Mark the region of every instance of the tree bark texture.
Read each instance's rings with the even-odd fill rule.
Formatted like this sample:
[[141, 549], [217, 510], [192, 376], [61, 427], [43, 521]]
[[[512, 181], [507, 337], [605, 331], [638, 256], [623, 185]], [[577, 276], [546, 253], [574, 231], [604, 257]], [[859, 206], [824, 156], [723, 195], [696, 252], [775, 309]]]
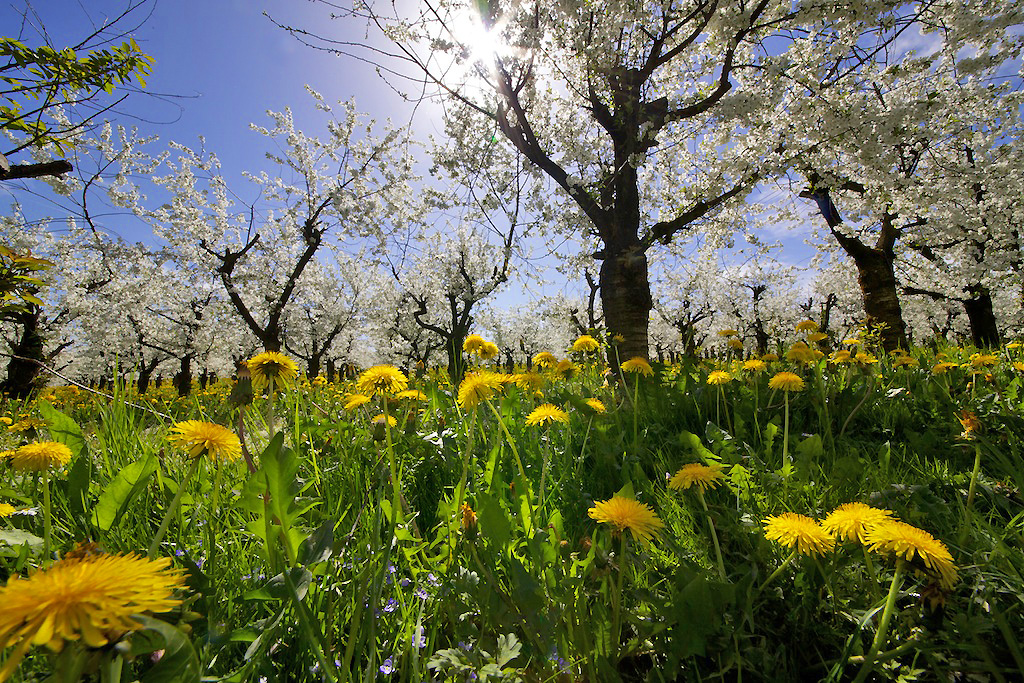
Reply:
[[7, 367], [7, 377], [0, 386], [0, 391], [13, 398], [22, 399], [28, 398], [32, 391], [40, 385], [41, 366], [34, 361], [43, 362], [44, 340], [39, 330], [40, 310], [33, 306], [30, 310], [18, 313], [13, 317], [15, 322], [21, 325], [22, 331], [17, 343], [13, 346], [11, 354], [20, 358], [11, 358]]
[[617, 254], [607, 254], [601, 264], [600, 275], [600, 288], [603, 311], [609, 337], [620, 335], [625, 340], [616, 344], [609, 344], [608, 361], [612, 369], [617, 372], [620, 363], [635, 357], [648, 358], [648, 334], [650, 313], [653, 307], [648, 272], [648, 262], [645, 252], [637, 248]]
[[892, 261], [884, 254], [872, 248], [852, 254], [858, 273], [858, 280], [862, 294], [867, 325], [871, 328], [881, 327], [881, 340], [883, 348], [886, 352], [899, 348], [907, 348], [908, 344], [905, 325], [897, 290], [897, 284]]
[[984, 285], [978, 284], [969, 288], [970, 298], [964, 300], [963, 305], [969, 321], [973, 344], [980, 348], [987, 348], [999, 346], [1001, 342], [990, 291]]

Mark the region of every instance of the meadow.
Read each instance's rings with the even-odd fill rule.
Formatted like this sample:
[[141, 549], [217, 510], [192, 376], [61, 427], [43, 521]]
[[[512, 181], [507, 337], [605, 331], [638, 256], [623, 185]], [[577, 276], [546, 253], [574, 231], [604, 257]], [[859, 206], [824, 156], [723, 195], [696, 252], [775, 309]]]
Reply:
[[0, 576], [0, 681], [197, 681], [1014, 681], [1024, 673], [1024, 482], [1022, 396], [1024, 347], [1016, 341], [994, 351], [936, 346], [884, 355], [871, 335], [830, 341], [805, 324], [799, 341], [758, 359], [738, 349], [669, 365], [623, 358], [618, 377], [605, 371], [606, 346], [589, 337], [512, 370], [492, 364], [484, 340], [467, 340], [469, 373], [455, 386], [439, 371], [410, 376], [386, 365], [337, 382], [297, 376], [291, 360], [261, 354], [248, 363], [252, 379], [221, 380], [182, 398], [167, 385], [141, 394], [117, 384], [108, 398], [75, 386], [53, 386], [29, 400], [0, 403]]

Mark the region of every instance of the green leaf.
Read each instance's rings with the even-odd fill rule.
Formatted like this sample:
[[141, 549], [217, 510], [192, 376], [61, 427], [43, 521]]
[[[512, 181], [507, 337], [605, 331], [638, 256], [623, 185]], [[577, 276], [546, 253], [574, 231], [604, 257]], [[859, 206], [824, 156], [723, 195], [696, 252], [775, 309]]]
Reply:
[[821, 435], [813, 434], [799, 443], [796, 450], [797, 455], [805, 462], [819, 462], [824, 453], [824, 449]]
[[[198, 658], [190, 640], [178, 629], [171, 625], [157, 619], [140, 615], [134, 617], [144, 625], [145, 630], [140, 633], [150, 634], [140, 639], [140, 646], [149, 647], [160, 637], [163, 641], [163, 646], [155, 649], [163, 649], [163, 654], [153, 667], [144, 673], [140, 679], [141, 683], [197, 683], [200, 679], [200, 671]], [[133, 652], [135, 646], [133, 635]]]
[[291, 579], [296, 590], [296, 595], [300, 601], [304, 598], [308, 590], [309, 585], [312, 580], [312, 573], [304, 567], [295, 567], [275, 576], [270, 579], [261, 587], [245, 594], [244, 599], [249, 600], [287, 600], [290, 594], [285, 577], [286, 572]]
[[333, 553], [334, 531], [336, 520], [328, 519], [301, 544], [298, 553], [298, 563], [307, 566], [325, 561], [330, 558]]
[[69, 510], [76, 516], [84, 516], [87, 508], [88, 495], [94, 471], [92, 460], [88, 453], [88, 449], [83, 447], [69, 472], [67, 479], [67, 493]]
[[491, 544], [492, 548], [499, 551], [507, 547], [511, 536], [512, 527], [504, 510], [496, 499], [492, 496], [482, 493], [477, 496], [477, 504], [478, 528], [482, 536]]
[[17, 529], [0, 530], [0, 545], [8, 545], [12, 547], [19, 547], [26, 543], [32, 548], [43, 546], [43, 539], [23, 530]]
[[714, 463], [720, 461], [721, 459], [705, 447], [699, 436], [687, 431], [683, 431], [678, 434], [677, 438], [680, 444], [684, 446], [688, 446], [690, 450], [706, 462]]
[[142, 459], [126, 466], [105, 488], [99, 498], [92, 516], [92, 523], [102, 531], [107, 531], [115, 525], [127, 509], [133, 498], [144, 489], [157, 467], [156, 457], [150, 452]]
[[72, 419], [63, 413], [57, 410], [48, 402], [44, 400], [37, 401], [37, 407], [41, 416], [48, 424], [51, 437], [56, 441], [65, 444], [72, 452], [72, 456], [77, 457], [86, 443], [84, 435], [78, 424]]
[[514, 634], [502, 635], [498, 637], [498, 651], [496, 657], [496, 663], [498, 667], [503, 667], [509, 662], [519, 656], [522, 646], [518, 641]]

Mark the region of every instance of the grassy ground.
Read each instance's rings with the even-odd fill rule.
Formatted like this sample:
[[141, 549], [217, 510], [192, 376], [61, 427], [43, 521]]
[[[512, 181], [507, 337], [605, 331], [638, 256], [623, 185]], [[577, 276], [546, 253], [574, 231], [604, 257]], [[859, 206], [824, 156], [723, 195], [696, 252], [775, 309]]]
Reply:
[[[0, 521], [0, 574], [24, 576], [47, 564], [45, 520], [51, 518], [51, 551], [63, 558], [79, 541], [92, 540], [108, 553], [153, 553], [185, 571], [182, 604], [133, 634], [108, 633], [103, 648], [72, 641], [59, 655], [34, 644], [11, 680], [36, 680], [53, 671], [69, 680], [92, 669], [110, 680], [227, 680], [232, 681], [465, 680], [592, 681], [635, 680], [1020, 680], [1024, 665], [1022, 498], [1021, 348], [1006, 348], [989, 355], [953, 348], [891, 356], [824, 356], [788, 349], [764, 366], [725, 358], [631, 372], [609, 387], [597, 354], [571, 354], [575, 371], [480, 378], [464, 392], [432, 376], [409, 380], [417, 396], [384, 392], [355, 407], [356, 382], [300, 381], [281, 393], [245, 405], [226, 380], [181, 400], [160, 389], [139, 397], [121, 387], [110, 400], [70, 387], [57, 387], [28, 403], [7, 402], [3, 449], [49, 439], [67, 444], [74, 455], [67, 465], [39, 474], [0, 464], [0, 499], [17, 510]], [[818, 531], [786, 526], [790, 536], [766, 539], [766, 525], [787, 511], [822, 521], [838, 506], [852, 501], [883, 509], [925, 533], [903, 546], [842, 540], [803, 547]], [[240, 433], [251, 461], [190, 457], [167, 438], [182, 420], [210, 421]], [[708, 488], [670, 489], [668, 478], [688, 463], [721, 469]], [[616, 497], [634, 500], [607, 524], [587, 512]], [[784, 370], [800, 376], [801, 390], [772, 389], [769, 382]], [[565, 412], [537, 425], [534, 410], [547, 403]], [[14, 657], [16, 641], [0, 620], [5, 662]], [[955, 583], [936, 570], [947, 548], [956, 571]]]

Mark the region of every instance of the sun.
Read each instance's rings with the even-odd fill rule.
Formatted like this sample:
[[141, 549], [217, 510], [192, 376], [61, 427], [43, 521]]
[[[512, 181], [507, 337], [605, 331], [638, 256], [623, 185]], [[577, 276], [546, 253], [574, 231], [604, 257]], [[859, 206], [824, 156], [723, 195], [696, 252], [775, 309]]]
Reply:
[[446, 27], [453, 42], [461, 48], [461, 53], [458, 58], [467, 72], [480, 65], [490, 68], [495, 60], [512, 54], [502, 36], [503, 29], [507, 20], [501, 19], [488, 26], [476, 7], [471, 4], [452, 13], [446, 23]]

